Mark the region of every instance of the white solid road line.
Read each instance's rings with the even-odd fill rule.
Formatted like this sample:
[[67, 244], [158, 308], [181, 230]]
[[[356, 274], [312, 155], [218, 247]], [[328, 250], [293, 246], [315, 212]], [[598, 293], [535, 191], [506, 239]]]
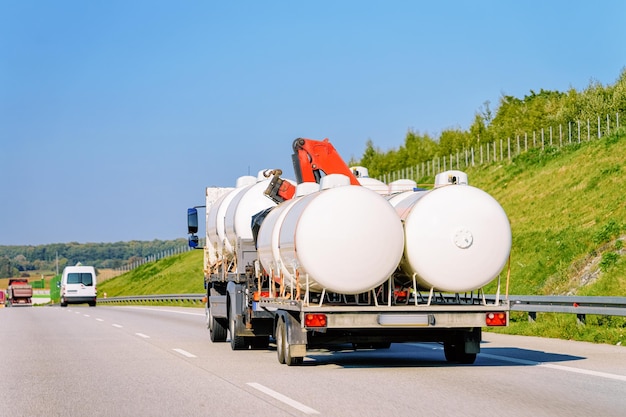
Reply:
[[288, 397], [275, 391], [260, 384], [252, 382], [248, 382], [247, 385], [272, 397], [306, 414], [320, 414], [320, 412], [303, 404]]
[[189, 358], [196, 358], [197, 356], [182, 349], [178, 348], [174, 348], [173, 350], [182, 355]]

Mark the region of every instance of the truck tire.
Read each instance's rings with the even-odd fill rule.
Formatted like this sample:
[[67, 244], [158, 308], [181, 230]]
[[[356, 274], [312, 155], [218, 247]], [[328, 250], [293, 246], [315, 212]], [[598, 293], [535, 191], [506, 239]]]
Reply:
[[284, 345], [284, 340], [286, 337], [285, 325], [283, 321], [279, 319], [276, 330], [276, 343], [277, 359], [280, 364], [285, 364]]
[[[299, 365], [303, 363], [303, 357], [292, 356], [291, 353], [290, 344], [288, 340], [286, 325], [282, 320], [280, 320], [277, 327], [276, 334], [277, 332], [276, 338], [278, 359], [280, 363], [288, 364], [286, 365], [290, 366]], [[281, 357], [283, 361], [281, 363]]]
[[210, 306], [207, 309], [207, 326], [209, 330], [210, 339], [213, 343], [226, 342], [227, 336], [228, 328], [212, 316]]
[[244, 350], [247, 346], [245, 337], [241, 336], [237, 336], [235, 330], [238, 324], [236, 320], [237, 315], [234, 310], [233, 304], [229, 302], [229, 322], [230, 340], [231, 350]]

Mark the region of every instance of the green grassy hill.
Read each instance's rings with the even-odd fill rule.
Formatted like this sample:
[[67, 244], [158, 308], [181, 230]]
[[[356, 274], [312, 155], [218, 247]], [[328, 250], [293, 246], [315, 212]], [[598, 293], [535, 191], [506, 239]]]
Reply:
[[105, 292], [109, 298], [124, 295], [182, 294], [191, 293], [204, 293], [202, 264], [203, 250], [195, 250], [166, 258], [140, 266], [126, 273], [107, 280], [98, 285], [98, 293], [101, 298]]
[[[510, 219], [513, 235], [513, 245], [510, 264], [510, 294], [531, 295], [603, 295], [626, 296], [626, 262], [623, 257], [626, 228], [626, 131], [605, 138], [558, 148], [533, 149], [510, 160], [467, 170], [470, 183], [490, 193], [502, 204]], [[202, 251], [197, 250], [150, 263], [118, 277], [106, 281], [99, 286], [99, 294], [106, 292], [108, 296], [203, 292]], [[626, 318], [588, 316], [587, 326], [579, 326], [574, 315], [558, 314], [542, 314], [536, 323], [528, 324], [526, 314], [514, 313], [511, 325], [506, 332], [612, 343], [626, 344]], [[491, 284], [487, 292], [495, 290], [495, 284]]]
[[626, 262], [622, 259], [624, 234], [626, 230], [626, 152], [626, 136], [623, 132], [599, 140], [557, 148], [536, 149], [520, 155], [509, 163], [495, 164], [468, 172], [470, 183], [487, 191], [501, 203], [510, 219], [513, 235], [513, 244], [511, 256], [511, 294], [568, 295], [615, 295], [626, 296]]

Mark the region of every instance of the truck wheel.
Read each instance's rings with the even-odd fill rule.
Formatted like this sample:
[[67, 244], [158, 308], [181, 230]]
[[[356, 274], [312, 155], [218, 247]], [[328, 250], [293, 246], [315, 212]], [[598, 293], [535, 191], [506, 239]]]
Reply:
[[246, 342], [245, 337], [236, 335], [235, 332], [236, 326], [237, 328], [236, 316], [235, 312], [231, 309], [229, 317], [229, 324], [230, 338], [231, 350], [242, 350], [246, 348]]
[[281, 320], [280, 320], [277, 327], [277, 341], [276, 339], [278, 359], [280, 363], [288, 364], [288, 366], [299, 365], [303, 363], [303, 357], [295, 357], [291, 355], [290, 343], [289, 343], [287, 335], [286, 324]]
[[209, 330], [210, 336], [210, 340], [215, 343], [220, 342], [225, 342], [227, 338], [227, 334], [228, 330], [223, 324], [218, 321], [212, 316], [210, 306], [207, 310], [207, 323]]
[[465, 344], [463, 340], [457, 341], [444, 342], [444, 352], [446, 360], [451, 363], [472, 364], [475, 362], [476, 357], [476, 353], [465, 353]]
[[276, 347], [278, 362], [285, 365], [284, 345], [284, 341], [286, 337], [285, 325], [283, 321], [279, 319], [279, 321], [276, 330]]

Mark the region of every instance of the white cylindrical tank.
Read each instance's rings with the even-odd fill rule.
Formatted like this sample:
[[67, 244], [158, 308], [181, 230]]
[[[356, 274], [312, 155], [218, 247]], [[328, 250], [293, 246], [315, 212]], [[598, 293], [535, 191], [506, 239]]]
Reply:
[[[224, 225], [224, 218], [228, 207], [237, 194], [243, 192], [245, 188], [256, 183], [256, 178], [252, 176], [242, 176], [237, 179], [236, 184], [236, 188], [216, 200], [211, 206], [206, 216], [207, 245], [212, 245], [215, 249], [219, 260], [224, 254], [223, 248], [226, 237]], [[217, 261], [217, 259], [210, 259], [211, 263]]]
[[408, 179], [401, 179], [394, 181], [389, 184], [389, 193], [391, 194], [401, 192], [409, 191], [413, 191], [417, 186], [416, 182], [412, 180]]
[[[273, 210], [268, 217], [275, 215], [274, 223], [262, 224], [258, 237], [259, 250], [264, 253], [262, 261], [264, 268], [280, 268], [288, 287], [305, 287], [307, 278], [311, 290], [353, 294], [369, 291], [387, 280], [396, 269], [402, 256], [404, 241], [402, 225], [399, 218], [387, 201], [375, 192], [360, 186], [345, 185], [323, 190], [297, 199], [279, 207], [280, 211]], [[278, 259], [272, 254], [273, 261], [267, 251], [267, 242], [271, 242], [273, 254], [278, 253]]]
[[318, 183], [306, 182], [297, 185], [296, 190], [295, 197], [280, 204], [275, 208], [270, 211], [263, 221], [259, 229], [257, 240], [257, 250], [258, 258], [266, 273], [271, 274], [272, 279], [277, 277], [281, 274], [280, 265], [279, 240], [280, 226], [289, 209], [297, 202], [300, 197], [319, 191], [319, 187]]
[[401, 265], [403, 272], [409, 276], [416, 274], [417, 281], [424, 288], [448, 292], [464, 292], [476, 290], [491, 282], [503, 269], [509, 257], [512, 241], [510, 224], [504, 210], [496, 200], [484, 191], [468, 185], [449, 185], [438, 187], [430, 191], [410, 193], [390, 201], [403, 221], [405, 234], [405, 250]]
[[224, 248], [226, 252], [234, 255], [237, 239], [252, 241], [253, 237], [251, 222], [252, 216], [261, 211], [277, 205], [277, 204], [263, 193], [268, 187], [270, 180], [265, 177], [262, 170], [258, 176], [255, 184], [243, 188], [241, 192], [235, 194], [225, 211], [224, 220], [224, 227], [226, 238], [224, 242]]
[[389, 186], [383, 182], [377, 179], [369, 177], [368, 169], [364, 167], [360, 166], [354, 166], [349, 168], [357, 179], [361, 185], [374, 191], [381, 195], [385, 195], [389, 193]]

